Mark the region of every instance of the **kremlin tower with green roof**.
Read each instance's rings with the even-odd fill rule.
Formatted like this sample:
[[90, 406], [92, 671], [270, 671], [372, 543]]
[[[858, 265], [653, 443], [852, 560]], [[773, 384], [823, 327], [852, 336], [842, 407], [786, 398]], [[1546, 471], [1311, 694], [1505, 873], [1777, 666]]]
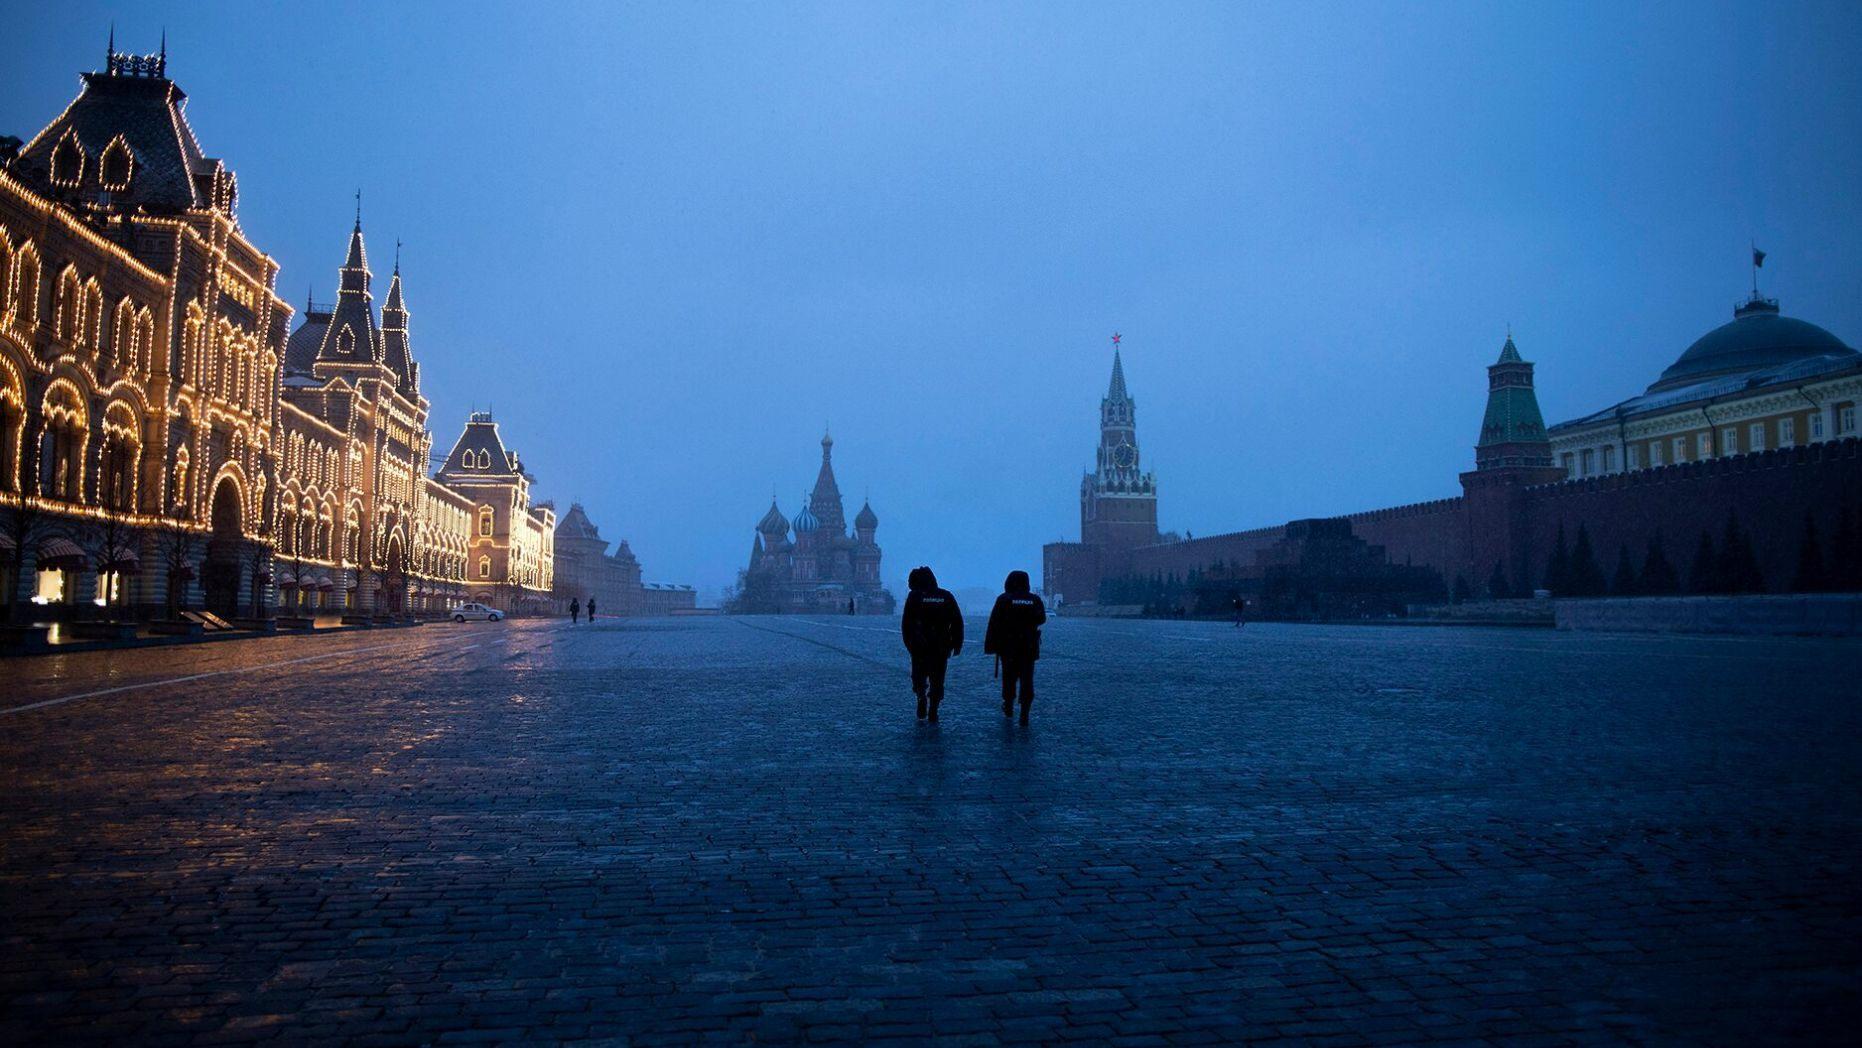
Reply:
[[1489, 367], [1489, 394], [1476, 452], [1476, 466], [1479, 471], [1509, 467], [1545, 468], [1553, 465], [1551, 449], [1533, 385], [1533, 364], [1522, 359], [1509, 332], [1498, 360]]

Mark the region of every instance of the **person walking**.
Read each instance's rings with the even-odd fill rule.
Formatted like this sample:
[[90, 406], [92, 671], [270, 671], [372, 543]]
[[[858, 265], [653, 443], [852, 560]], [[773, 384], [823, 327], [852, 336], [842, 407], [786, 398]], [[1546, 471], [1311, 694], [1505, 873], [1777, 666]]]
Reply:
[[587, 621], [591, 624], [595, 621], [596, 615], [596, 600], [592, 595], [587, 604]]
[[948, 660], [962, 651], [964, 628], [960, 609], [953, 595], [938, 586], [935, 575], [928, 566], [918, 566], [908, 574], [909, 593], [905, 602], [901, 622], [902, 639], [910, 657], [912, 687], [917, 699], [917, 717], [935, 724], [943, 696]]
[[1045, 607], [1040, 597], [1031, 592], [1030, 578], [1025, 571], [1017, 570], [1009, 573], [1004, 583], [1004, 591], [996, 600], [987, 626], [984, 645], [984, 654], [995, 654], [1000, 660], [1004, 716], [1012, 715], [1018, 690], [1020, 701], [1020, 724], [1028, 725], [1034, 694], [1034, 664], [1039, 658], [1041, 627], [1046, 621]]
[[1235, 616], [1234, 625], [1237, 628], [1241, 628], [1244, 624], [1246, 608], [1246, 600], [1238, 594], [1233, 598], [1233, 607]]
[[572, 598], [570, 609], [572, 620], [572, 624], [577, 624], [580, 620], [580, 604], [579, 599]]

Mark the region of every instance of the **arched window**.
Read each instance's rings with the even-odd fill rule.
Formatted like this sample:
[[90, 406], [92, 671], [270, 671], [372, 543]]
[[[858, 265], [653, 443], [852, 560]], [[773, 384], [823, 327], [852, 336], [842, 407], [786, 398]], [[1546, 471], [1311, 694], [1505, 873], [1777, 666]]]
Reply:
[[57, 292], [55, 337], [68, 345], [75, 345], [79, 339], [83, 320], [81, 282], [75, 267], [67, 265], [58, 277]]
[[133, 156], [123, 136], [119, 134], [106, 148], [100, 159], [99, 173], [100, 181], [104, 189], [114, 193], [126, 192], [133, 176], [134, 164]]
[[110, 404], [105, 412], [99, 496], [102, 504], [116, 510], [133, 511], [137, 504], [137, 478], [141, 449], [139, 425], [135, 410], [126, 403], [118, 401]]
[[286, 556], [293, 556], [298, 552], [296, 515], [292, 506], [281, 503], [277, 528], [279, 544], [279, 553]]
[[340, 355], [349, 356], [354, 355], [356, 338], [350, 326], [345, 324], [338, 334], [338, 351]]
[[127, 296], [119, 301], [113, 316], [109, 342], [111, 349], [110, 355], [104, 362], [106, 368], [113, 367], [129, 371], [134, 370], [136, 324], [133, 303]]
[[69, 383], [61, 380], [47, 391], [42, 405], [43, 423], [40, 436], [40, 469], [39, 486], [42, 496], [78, 502], [82, 496], [84, 453], [88, 437], [88, 413], [82, 397]]
[[18, 490], [19, 455], [25, 422], [25, 388], [20, 378], [5, 362], [0, 362], [0, 490], [11, 492]]
[[494, 510], [490, 507], [481, 507], [479, 511], [479, 535], [487, 537], [494, 535]]
[[39, 286], [41, 266], [36, 246], [28, 241], [16, 251], [12, 269], [11, 290], [8, 312], [15, 330], [30, 335], [36, 328], [39, 316]]
[[8, 314], [11, 303], [11, 287], [12, 265], [14, 252], [4, 226], [0, 226], [0, 325], [10, 324], [11, 320]]
[[102, 347], [103, 304], [104, 300], [101, 289], [95, 277], [91, 277], [85, 284], [83, 300], [83, 309], [78, 341], [83, 347], [95, 349]]
[[189, 301], [184, 322], [182, 347], [171, 371], [173, 377], [185, 383], [197, 386], [202, 382], [200, 361], [205, 335], [204, 319], [199, 304]]
[[135, 332], [132, 344], [136, 362], [132, 366], [140, 375], [152, 375], [154, 371], [154, 325], [152, 312], [146, 305], [138, 309]]
[[68, 130], [52, 152], [50, 176], [53, 183], [62, 188], [78, 188], [82, 182], [87, 156], [74, 131]]
[[479, 562], [479, 578], [488, 580], [491, 576], [491, 562], [489, 556], [481, 556]]
[[189, 477], [190, 451], [186, 446], [181, 445], [175, 455], [175, 463], [172, 476], [171, 504], [177, 509], [185, 509], [189, 503], [188, 483]]

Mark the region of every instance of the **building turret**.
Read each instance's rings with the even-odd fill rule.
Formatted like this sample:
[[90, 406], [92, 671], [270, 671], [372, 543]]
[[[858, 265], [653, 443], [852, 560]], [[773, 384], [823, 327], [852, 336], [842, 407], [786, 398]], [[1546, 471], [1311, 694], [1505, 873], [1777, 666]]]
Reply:
[[1124, 548], [1150, 544], [1158, 541], [1156, 487], [1153, 475], [1141, 468], [1135, 418], [1135, 402], [1128, 390], [1118, 346], [1119, 336], [1114, 336], [1114, 359], [1106, 396], [1102, 399], [1099, 443], [1094, 470], [1083, 477], [1081, 491], [1081, 526], [1083, 543]]
[[367, 267], [366, 252], [358, 209], [345, 261], [341, 269], [338, 296], [331, 313], [317, 357], [318, 365], [348, 366], [361, 365], [372, 366], [380, 361], [380, 341], [374, 317], [371, 289], [371, 275]]
[[822, 531], [835, 536], [844, 536], [847, 530], [841, 495], [834, 474], [831, 460], [833, 441], [831, 435], [825, 433], [821, 440], [822, 460], [813, 492], [805, 500]]
[[413, 362], [408, 331], [409, 314], [404, 303], [397, 245], [397, 257], [388, 293], [382, 309], [381, 326], [382, 364], [394, 373], [397, 388], [403, 395], [413, 398], [418, 396], [418, 365]]
[[871, 543], [879, 523], [876, 513], [872, 509], [869, 501], [865, 501], [861, 510], [855, 519], [854, 524], [857, 539], [862, 543]]
[[1553, 464], [1551, 449], [1534, 389], [1534, 364], [1523, 360], [1509, 332], [1497, 362], [1489, 366], [1489, 392], [1479, 440], [1476, 447], [1476, 469], [1483, 470], [1510, 467], [1546, 468]]

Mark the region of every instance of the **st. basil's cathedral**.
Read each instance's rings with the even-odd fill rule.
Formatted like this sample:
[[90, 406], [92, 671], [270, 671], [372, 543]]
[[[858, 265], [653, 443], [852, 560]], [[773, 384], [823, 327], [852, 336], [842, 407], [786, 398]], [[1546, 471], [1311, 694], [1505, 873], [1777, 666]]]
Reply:
[[821, 463], [813, 490], [804, 496], [802, 507], [792, 521], [784, 516], [775, 499], [757, 526], [749, 563], [742, 575], [735, 601], [741, 610], [788, 613], [837, 613], [888, 614], [895, 608], [895, 598], [880, 582], [881, 551], [875, 540], [879, 519], [868, 501], [853, 519], [853, 533], [849, 535], [841, 496], [832, 465], [833, 438], [825, 433], [821, 441]]

